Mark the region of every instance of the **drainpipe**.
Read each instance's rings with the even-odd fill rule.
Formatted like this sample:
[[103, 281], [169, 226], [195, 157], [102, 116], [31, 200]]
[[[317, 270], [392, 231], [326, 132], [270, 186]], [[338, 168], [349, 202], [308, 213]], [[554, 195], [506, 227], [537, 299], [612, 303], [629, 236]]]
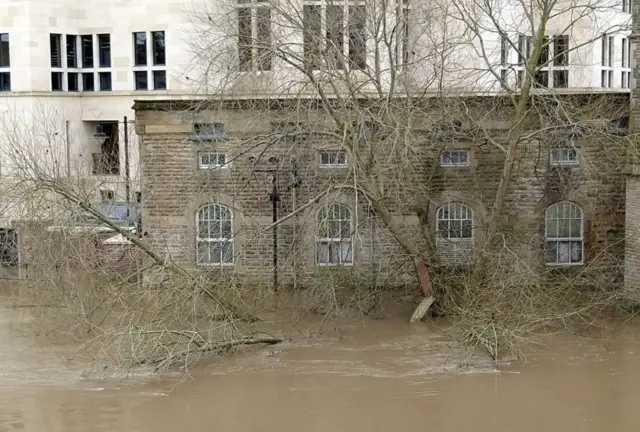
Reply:
[[130, 222], [130, 203], [131, 199], [130, 186], [129, 147], [128, 119], [127, 116], [124, 116], [124, 136], [125, 176], [125, 195], [127, 206], [126, 215], [128, 225]]
[[269, 199], [272, 203], [272, 221], [274, 225], [272, 246], [273, 250], [273, 285], [274, 293], [277, 293], [278, 289], [278, 226], [276, 225], [278, 218], [277, 206], [280, 199], [279, 193], [277, 187], [277, 172], [274, 172], [272, 180], [272, 191], [269, 196]]

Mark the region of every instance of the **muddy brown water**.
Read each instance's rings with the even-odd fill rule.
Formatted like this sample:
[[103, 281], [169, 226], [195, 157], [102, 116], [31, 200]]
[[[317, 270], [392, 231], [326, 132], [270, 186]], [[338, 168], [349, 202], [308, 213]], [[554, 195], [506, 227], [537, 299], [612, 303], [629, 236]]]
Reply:
[[83, 432], [88, 431], [142, 431], [307, 432], [436, 431], [443, 432], [476, 431], [616, 431], [640, 431], [640, 335], [634, 326], [615, 338], [553, 337], [544, 349], [528, 356], [526, 364], [518, 363], [496, 372], [490, 363], [481, 361], [466, 369], [457, 368], [459, 356], [447, 348], [447, 341], [428, 325], [411, 326], [400, 321], [359, 322], [345, 328], [341, 338], [306, 339], [225, 358], [194, 370], [193, 378], [175, 387], [175, 377], [152, 378], [142, 373], [123, 379], [84, 380], [81, 368], [64, 363], [54, 348], [42, 346], [11, 331], [22, 313], [0, 306], [0, 432], [13, 431]]

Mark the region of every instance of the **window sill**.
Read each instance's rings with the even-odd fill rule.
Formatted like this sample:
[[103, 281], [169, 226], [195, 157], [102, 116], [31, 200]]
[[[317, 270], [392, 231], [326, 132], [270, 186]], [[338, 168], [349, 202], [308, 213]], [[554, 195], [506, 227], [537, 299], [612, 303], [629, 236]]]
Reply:
[[546, 266], [556, 268], [563, 268], [574, 267], [583, 266], [586, 264], [583, 262], [577, 262], [575, 263], [545, 263]]
[[197, 268], [198, 267], [211, 268], [225, 268], [232, 267], [236, 264], [234, 263], [208, 263], [210, 264], [204, 263], [196, 263]]
[[342, 263], [338, 264], [328, 263], [315, 263], [316, 267], [325, 268], [345, 267], [353, 267], [354, 264], [352, 263]]

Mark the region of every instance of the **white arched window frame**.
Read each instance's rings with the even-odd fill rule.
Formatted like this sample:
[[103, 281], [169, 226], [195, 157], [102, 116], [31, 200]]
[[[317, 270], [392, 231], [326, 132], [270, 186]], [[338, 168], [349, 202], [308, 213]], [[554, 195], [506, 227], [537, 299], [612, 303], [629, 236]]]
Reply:
[[548, 207], [545, 214], [546, 261], [548, 265], [579, 265], [584, 263], [584, 216], [583, 209], [578, 204], [568, 201], [563, 201], [552, 204]]
[[316, 264], [320, 266], [328, 266], [349, 265], [353, 265], [353, 245], [352, 236], [353, 228], [351, 210], [346, 206], [339, 204], [330, 204], [320, 211], [318, 222], [318, 228], [316, 240]]
[[469, 239], [473, 238], [473, 212], [471, 208], [463, 203], [455, 202], [451, 202], [445, 204], [438, 208], [437, 213], [437, 231], [438, 237], [449, 240], [464, 239]]
[[233, 265], [234, 248], [233, 241], [233, 213], [228, 207], [218, 204], [207, 204], [200, 208], [196, 215], [196, 230], [197, 264], [207, 266], [220, 266]]

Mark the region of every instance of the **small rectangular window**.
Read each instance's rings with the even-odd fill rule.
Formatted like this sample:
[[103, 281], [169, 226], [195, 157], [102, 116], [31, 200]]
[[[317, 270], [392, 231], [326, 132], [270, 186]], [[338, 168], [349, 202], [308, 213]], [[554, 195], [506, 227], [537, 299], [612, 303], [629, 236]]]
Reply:
[[100, 194], [101, 202], [104, 203], [108, 203], [113, 201], [114, 199], [114, 191], [110, 190], [100, 190]]
[[322, 6], [318, 5], [303, 5], [303, 55], [306, 66], [311, 69], [319, 69], [322, 55], [322, 43], [323, 37], [321, 27]]
[[51, 75], [51, 87], [52, 91], [63, 91], [63, 79], [64, 73], [62, 72], [52, 72]]
[[79, 89], [79, 74], [76, 72], [69, 72], [67, 75], [67, 90], [70, 91], [78, 91]]
[[329, 168], [346, 167], [348, 166], [347, 155], [345, 151], [337, 150], [335, 151], [324, 151], [320, 153], [320, 166]]
[[82, 68], [94, 68], [93, 40], [93, 35], [80, 35], [81, 45]]
[[469, 150], [445, 150], [440, 155], [440, 165], [444, 167], [462, 167], [470, 165]]
[[153, 45], [152, 47], [153, 61], [153, 65], [165, 65], [166, 63], [165, 35], [165, 31], [156, 31], [151, 33]]
[[622, 0], [622, 11], [626, 13], [631, 13], [631, 0]]
[[351, 69], [362, 70], [366, 69], [367, 61], [367, 53], [366, 46], [367, 38], [366, 15], [366, 6], [350, 6], [348, 18], [349, 20], [348, 26], [349, 38], [349, 66]]
[[500, 56], [501, 58], [500, 63], [503, 67], [508, 65], [509, 57], [509, 53], [510, 43], [508, 39], [505, 35], [501, 35], [501, 47]]
[[148, 73], [145, 69], [144, 71], [134, 71], [134, 75], [135, 87], [136, 90], [148, 90]]
[[224, 123], [199, 123], [194, 125], [195, 134], [199, 139], [206, 140], [215, 140], [224, 139], [226, 135], [225, 131], [225, 127]]
[[548, 87], [549, 81], [549, 74], [548, 70], [539, 70], [535, 72], [534, 77], [534, 87], [540, 87], [544, 88]]
[[112, 81], [111, 72], [99, 72], [99, 77], [100, 91], [111, 91], [112, 89]]
[[257, 38], [259, 45], [256, 49], [256, 68], [260, 71], [270, 71], [272, 68], [272, 52], [270, 48], [271, 42], [271, 9], [267, 7], [260, 7], [256, 9], [257, 19]]
[[554, 70], [553, 73], [553, 87], [556, 88], [567, 88], [568, 86], [569, 71], [567, 70]]
[[111, 43], [110, 34], [97, 34], [98, 42], [98, 49], [99, 63], [99, 67], [111, 67]]
[[576, 149], [572, 147], [563, 147], [561, 148], [555, 148], [551, 149], [550, 154], [550, 164], [553, 166], [579, 165], [579, 160], [578, 153]]
[[225, 153], [215, 152], [200, 152], [198, 156], [199, 158], [199, 168], [202, 169], [227, 168], [228, 166], [227, 156]]
[[59, 34], [50, 34], [50, 61], [51, 67], [61, 68], [62, 64], [61, 35]]
[[8, 33], [2, 33], [0, 36], [0, 67], [4, 67], [6, 68], [10, 67], [10, 42]]
[[7, 92], [11, 91], [11, 80], [10, 73], [8, 72], [0, 72], [0, 91], [3, 92]]
[[569, 50], [569, 37], [565, 35], [554, 37], [554, 66], [568, 66], [569, 62], [568, 60]]
[[94, 91], [95, 89], [94, 74], [93, 72], [90, 72], [86, 73], [82, 73], [82, 77], [83, 91]]
[[147, 37], [146, 32], [137, 32], [133, 33], [134, 51], [134, 66], [147, 66]]
[[67, 67], [70, 68], [77, 68], [78, 64], [77, 59], [77, 35], [66, 35], [66, 45]]
[[518, 38], [518, 65], [524, 65], [530, 56], [532, 43], [532, 39], [530, 36], [526, 36], [521, 34]]
[[157, 70], [152, 71], [153, 77], [153, 82], [154, 90], [166, 90], [167, 86], [166, 85], [166, 71], [162, 70], [161, 71]]

